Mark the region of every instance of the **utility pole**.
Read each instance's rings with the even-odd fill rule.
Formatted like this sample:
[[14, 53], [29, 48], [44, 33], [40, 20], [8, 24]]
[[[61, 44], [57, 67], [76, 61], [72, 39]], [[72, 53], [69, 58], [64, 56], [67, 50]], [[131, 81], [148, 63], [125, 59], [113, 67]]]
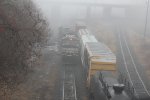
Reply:
[[149, 0], [147, 1], [147, 5], [146, 16], [145, 24], [144, 31], [144, 38], [146, 36], [147, 28], [148, 15], [149, 9]]

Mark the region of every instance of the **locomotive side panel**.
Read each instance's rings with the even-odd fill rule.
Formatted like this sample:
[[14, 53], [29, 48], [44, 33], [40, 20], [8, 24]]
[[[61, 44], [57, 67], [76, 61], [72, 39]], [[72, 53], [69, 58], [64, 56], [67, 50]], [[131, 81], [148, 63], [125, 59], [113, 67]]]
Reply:
[[61, 29], [61, 32], [63, 30], [63, 33], [61, 34], [63, 34], [61, 38], [61, 53], [63, 62], [66, 64], [66, 63], [71, 64], [77, 64], [79, 61], [79, 48], [80, 48], [78, 36], [73, 33], [75, 32], [70, 29], [66, 29], [70, 31], [64, 31], [66, 30]]

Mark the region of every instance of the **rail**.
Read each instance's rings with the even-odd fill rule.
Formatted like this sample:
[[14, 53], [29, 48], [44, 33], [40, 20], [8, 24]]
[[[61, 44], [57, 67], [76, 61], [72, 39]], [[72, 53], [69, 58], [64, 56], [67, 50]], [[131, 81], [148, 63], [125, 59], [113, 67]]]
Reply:
[[[127, 82], [124, 83], [129, 87], [131, 86], [129, 84], [134, 87], [131, 91], [134, 91], [130, 93], [134, 93], [138, 99], [149, 98], [150, 98], [150, 94], [146, 87], [146, 86], [143, 80], [142, 79], [140, 74], [139, 73], [139, 69], [138, 71], [137, 66], [134, 60], [129, 47], [126, 39], [123, 35], [124, 34], [122, 30], [121, 32], [121, 28], [118, 32], [118, 37], [121, 50], [121, 53], [123, 58], [124, 66], [120, 66], [122, 67], [126, 66], [125, 67], [127, 73], [128, 79], [129, 77], [129, 82], [125, 83]], [[124, 82], [126, 80], [125, 78]]]
[[69, 71], [65, 71], [64, 74], [63, 88], [63, 95], [62, 100], [77, 100], [76, 89], [75, 79], [74, 75], [70, 72]]

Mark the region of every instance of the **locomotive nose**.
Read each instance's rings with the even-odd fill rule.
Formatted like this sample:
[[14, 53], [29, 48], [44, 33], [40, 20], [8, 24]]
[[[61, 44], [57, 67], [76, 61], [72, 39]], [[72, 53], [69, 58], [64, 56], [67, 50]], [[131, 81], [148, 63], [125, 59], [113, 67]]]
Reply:
[[114, 84], [113, 87], [115, 94], [121, 94], [124, 89], [125, 85], [123, 84]]

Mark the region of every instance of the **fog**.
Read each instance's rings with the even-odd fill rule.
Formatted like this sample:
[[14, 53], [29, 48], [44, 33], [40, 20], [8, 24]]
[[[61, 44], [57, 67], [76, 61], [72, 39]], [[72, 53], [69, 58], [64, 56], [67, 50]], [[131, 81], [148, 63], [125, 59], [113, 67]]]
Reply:
[[146, 0], [33, 0], [39, 4], [49, 3], [48, 2], [50, 3], [52, 1], [56, 1], [60, 2], [63, 1], [76, 2], [88, 2], [92, 3], [95, 2], [100, 3], [113, 4], [140, 4], [146, 2]]
[[[138, 29], [138, 31], [142, 32], [146, 21], [146, 16], [148, 16], [147, 27], [149, 27], [150, 17], [149, 19], [149, 14], [146, 13], [147, 8], [147, 0], [33, 0], [42, 11], [43, 13], [47, 18], [52, 27], [58, 27], [66, 23], [69, 23], [78, 20], [87, 21], [96, 21], [94, 22], [101, 21], [107, 21], [111, 23], [112, 21], [116, 21], [117, 20], [121, 22], [124, 21], [136, 28]], [[86, 5], [87, 3], [90, 4], [101, 4], [106, 6], [90, 6]], [[109, 7], [107, 10], [107, 5], [109, 5]], [[84, 2], [85, 4], [85, 5], [83, 4]], [[90, 7], [90, 9], [87, 8]], [[68, 4], [66, 3], [69, 2]], [[119, 6], [121, 7], [116, 7]]]

